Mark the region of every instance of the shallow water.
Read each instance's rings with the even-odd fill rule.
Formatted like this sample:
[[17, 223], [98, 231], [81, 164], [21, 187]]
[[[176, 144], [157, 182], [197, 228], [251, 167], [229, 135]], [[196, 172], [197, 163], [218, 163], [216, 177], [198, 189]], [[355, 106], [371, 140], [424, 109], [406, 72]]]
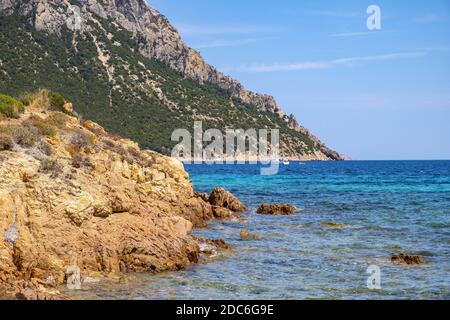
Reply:
[[[369, 162], [317, 162], [303, 163], [293, 162], [288, 166], [282, 166], [278, 176], [259, 176], [259, 166], [247, 165], [186, 165], [197, 191], [208, 192], [216, 186], [222, 186], [233, 192], [251, 209], [245, 216], [249, 220], [240, 223], [226, 222], [214, 222], [209, 229], [195, 231], [196, 235], [212, 238], [223, 238], [234, 247], [233, 256], [207, 264], [194, 266], [184, 271], [157, 275], [129, 275], [126, 285], [112, 282], [87, 285], [80, 291], [64, 292], [75, 298], [128, 299], [386, 299], [450, 299], [450, 161], [423, 161]], [[280, 202], [291, 203], [304, 210], [294, 216], [284, 217], [261, 216], [253, 212], [262, 202]], [[422, 255], [428, 264], [418, 267], [393, 266], [389, 260], [390, 254], [403, 252]], [[367, 285], [367, 269], [371, 264], [381, 267], [381, 290], [368, 290]], [[261, 236], [261, 240], [242, 241], [239, 236], [240, 230], [245, 228]], [[329, 222], [343, 224], [344, 228], [330, 228]]]

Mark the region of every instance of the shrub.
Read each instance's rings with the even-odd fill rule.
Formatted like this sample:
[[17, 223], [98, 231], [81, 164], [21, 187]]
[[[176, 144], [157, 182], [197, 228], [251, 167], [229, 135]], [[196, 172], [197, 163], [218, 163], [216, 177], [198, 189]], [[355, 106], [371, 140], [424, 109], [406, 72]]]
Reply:
[[89, 158], [85, 157], [80, 156], [82, 155], [76, 154], [78, 155], [74, 155], [72, 161], [72, 166], [76, 168], [80, 168], [84, 167], [91, 168], [93, 167], [92, 163]]
[[13, 135], [13, 137], [16, 143], [24, 147], [33, 147], [35, 144], [37, 140], [37, 136], [29, 127], [25, 126], [21, 127], [18, 127], [14, 130]]
[[91, 146], [95, 143], [95, 136], [92, 134], [84, 132], [80, 130], [76, 130], [78, 131], [75, 131], [73, 136], [71, 140], [71, 144], [79, 148], [79, 149]]
[[64, 110], [63, 107], [66, 102], [66, 99], [60, 94], [56, 92], [50, 92], [48, 93], [49, 101], [51, 109], [58, 111], [62, 111]]
[[0, 113], [9, 118], [18, 118], [20, 115], [20, 113], [23, 113], [25, 109], [23, 104], [19, 101], [16, 99], [6, 95], [0, 94]]
[[81, 152], [80, 148], [77, 146], [73, 144], [68, 144], [65, 149], [66, 149], [71, 156], [72, 157], [73, 157]]
[[12, 149], [14, 145], [14, 141], [12, 140], [11, 136], [3, 134], [0, 134], [0, 151], [12, 150], [10, 149]]
[[0, 124], [0, 134], [2, 134], [11, 135], [17, 127], [17, 125], [5, 124]]
[[39, 93], [33, 93], [27, 92], [23, 94], [19, 97], [19, 99], [22, 104], [26, 106], [30, 106], [37, 97], [37, 94]]
[[48, 109], [49, 107], [49, 91], [45, 89], [43, 89], [33, 93], [29, 93], [27, 94], [22, 98], [24, 103], [28, 103], [29, 106], [32, 106], [39, 109]]
[[40, 169], [39, 171], [43, 173], [50, 173], [52, 177], [56, 177], [57, 176], [61, 173], [63, 169], [61, 164], [55, 159], [48, 158], [43, 160], [42, 160], [41, 164]]
[[48, 143], [42, 140], [39, 144], [38, 147], [38, 148], [41, 152], [47, 156], [51, 156], [53, 154], [53, 150], [52, 146]]
[[45, 119], [43, 119], [37, 116], [31, 116], [29, 120], [31, 123], [39, 132], [40, 133], [45, 136], [52, 137], [56, 136], [56, 127], [49, 121]]
[[56, 127], [61, 128], [65, 128], [68, 119], [67, 115], [61, 112], [56, 112], [50, 116], [50, 120]]

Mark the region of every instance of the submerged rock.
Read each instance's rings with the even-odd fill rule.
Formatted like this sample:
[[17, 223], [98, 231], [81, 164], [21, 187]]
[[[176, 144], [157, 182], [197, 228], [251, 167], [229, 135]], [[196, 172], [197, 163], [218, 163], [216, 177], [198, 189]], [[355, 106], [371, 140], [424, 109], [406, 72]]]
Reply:
[[240, 231], [240, 238], [243, 240], [257, 240], [261, 238], [257, 235], [250, 233], [250, 231], [246, 229], [244, 229]]
[[333, 229], [343, 229], [349, 227], [348, 225], [339, 223], [331, 222], [322, 222], [321, 225], [328, 228]]
[[425, 263], [425, 262], [422, 257], [418, 256], [416, 256], [408, 255], [404, 253], [399, 253], [401, 254], [393, 255], [391, 257], [391, 261], [395, 264], [415, 265], [421, 265]]
[[290, 215], [295, 213], [299, 210], [294, 206], [293, 205], [277, 203], [278, 204], [263, 204], [257, 209], [257, 213], [259, 214], [270, 215]]
[[200, 257], [199, 262], [206, 263], [214, 259], [231, 256], [232, 252], [232, 247], [225, 242], [224, 240], [220, 239], [213, 240], [201, 238], [199, 238]]

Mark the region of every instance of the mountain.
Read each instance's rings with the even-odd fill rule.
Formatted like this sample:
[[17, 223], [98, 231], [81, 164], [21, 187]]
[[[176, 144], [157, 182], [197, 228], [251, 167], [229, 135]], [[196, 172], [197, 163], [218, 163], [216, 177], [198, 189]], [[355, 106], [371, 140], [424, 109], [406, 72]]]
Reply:
[[305, 128], [300, 126], [293, 115], [287, 116], [272, 97], [248, 91], [237, 81], [225, 75], [205, 62], [197, 51], [185, 45], [177, 31], [164, 16], [141, 0], [0, 0], [0, 39], [2, 46], [0, 53], [0, 92], [18, 96], [25, 91], [31, 91], [44, 87], [62, 93], [68, 100], [73, 101], [77, 112], [87, 118], [97, 121], [108, 130], [138, 141], [140, 145], [169, 155], [175, 143], [169, 140], [174, 129], [181, 128], [192, 129], [194, 120], [203, 120], [203, 129], [214, 128], [221, 129], [280, 128], [282, 156], [313, 160], [343, 160], [340, 155], [327, 147]]

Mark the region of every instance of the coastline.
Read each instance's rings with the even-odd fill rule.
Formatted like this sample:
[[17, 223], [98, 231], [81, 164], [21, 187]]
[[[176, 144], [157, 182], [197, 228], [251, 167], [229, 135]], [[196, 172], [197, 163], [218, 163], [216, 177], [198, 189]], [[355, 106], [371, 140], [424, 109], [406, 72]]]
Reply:
[[269, 163], [273, 162], [282, 164], [285, 161], [299, 162], [324, 161], [336, 161], [328, 158], [324, 155], [317, 153], [309, 155], [301, 156], [289, 156], [267, 157], [255, 156], [241, 155], [230, 157], [225, 155], [211, 159], [205, 157], [201, 158], [197, 157], [183, 158], [176, 159], [185, 164], [197, 164], [212, 162], [216, 164], [232, 164], [239, 163], [246, 164]]
[[83, 121], [71, 113], [71, 103], [64, 103], [57, 112], [49, 103], [48, 90], [37, 93], [24, 112], [16, 117], [1, 120], [2, 141], [0, 175], [0, 298], [40, 300], [58, 298], [58, 285], [70, 284], [78, 288], [83, 281], [112, 276], [126, 272], [147, 272], [154, 273], [179, 270], [207, 259], [211, 254], [230, 249], [223, 241], [200, 239], [192, 235], [193, 228], [203, 228], [212, 219], [231, 219], [244, 209], [239, 201], [224, 190], [213, 190], [212, 198], [194, 193], [191, 181], [181, 162], [149, 150], [141, 150], [135, 142], [110, 134], [97, 124], [89, 120]]

